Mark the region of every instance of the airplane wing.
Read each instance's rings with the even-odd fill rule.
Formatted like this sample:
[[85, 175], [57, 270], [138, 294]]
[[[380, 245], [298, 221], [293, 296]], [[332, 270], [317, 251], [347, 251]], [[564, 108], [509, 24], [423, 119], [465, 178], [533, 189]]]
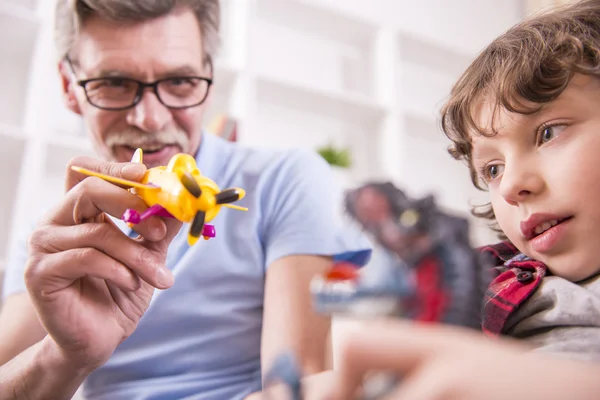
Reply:
[[148, 190], [160, 190], [160, 187], [155, 185], [149, 184], [144, 184], [137, 182], [123, 179], [99, 173], [83, 168], [75, 166], [72, 166], [71, 169], [77, 172], [85, 174], [89, 176], [93, 176], [98, 177], [109, 182], [129, 187], [133, 187]]
[[230, 204], [222, 204], [223, 207], [225, 207], [237, 210], [244, 211], [248, 211], [248, 208]]

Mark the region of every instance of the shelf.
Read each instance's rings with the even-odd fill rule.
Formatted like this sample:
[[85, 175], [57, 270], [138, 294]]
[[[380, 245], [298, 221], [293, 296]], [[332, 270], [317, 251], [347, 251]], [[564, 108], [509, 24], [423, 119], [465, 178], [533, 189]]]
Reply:
[[19, 186], [22, 163], [26, 142], [25, 137], [19, 137], [12, 135], [0, 135], [0, 149], [1, 154], [0, 161], [0, 170], [2, 170], [2, 196], [0, 196], [0, 221], [3, 221], [0, 227], [0, 259], [5, 259], [7, 255], [10, 235], [12, 227], [12, 218], [14, 211], [16, 196]]
[[373, 95], [373, 70], [372, 55], [377, 28], [365, 22], [350, 18], [319, 7], [314, 7], [296, 0], [257, 0], [256, 11], [256, 19], [252, 25], [250, 40], [251, 53], [249, 59], [251, 68], [259, 75], [268, 76], [285, 81], [292, 81], [311, 88], [367, 95]]
[[17, 12], [29, 13], [30, 12], [36, 12], [40, 0], [0, 0], [0, 7], [9, 7], [18, 10]]
[[265, 76], [257, 76], [257, 100], [278, 104], [282, 106], [329, 116], [333, 119], [345, 120], [354, 123], [364, 125], [366, 129], [373, 129], [369, 124], [378, 123], [387, 110], [366, 96], [358, 94], [346, 93], [333, 90], [328, 91], [323, 89], [318, 90], [299, 84], [294, 84]]
[[441, 129], [439, 118], [438, 119], [434, 113], [428, 113], [424, 110], [418, 110], [416, 113], [411, 110], [404, 110], [401, 116], [401, 122], [403, 126], [403, 131], [405, 135], [416, 137], [422, 140], [437, 143], [448, 140], [446, 136]]
[[[0, 123], [0, 138], [4, 137], [23, 140], [30, 138], [30, 134], [21, 128], [10, 124]], [[6, 151], [3, 147], [3, 152]]]
[[372, 169], [374, 139], [378, 133], [378, 127], [384, 115], [383, 110], [366, 101], [328, 94], [318, 93], [305, 88], [287, 85], [271, 80], [261, 78], [257, 80], [256, 93], [257, 104], [252, 117], [251, 131], [248, 135], [248, 142], [255, 146], [286, 148], [298, 147], [314, 150], [318, 147], [330, 144], [349, 148], [354, 162], [350, 171], [355, 178], [361, 179], [368, 175]]
[[406, 113], [417, 115], [424, 119], [430, 119], [436, 121], [440, 119], [439, 110], [448, 97], [453, 85], [470, 63], [472, 57], [461, 52], [434, 43], [418, 36], [403, 33], [398, 36], [397, 79], [397, 101], [401, 109]]
[[[229, 60], [234, 56], [236, 49], [236, 43], [234, 42], [235, 24], [233, 17], [233, 7], [232, 0], [220, 0], [220, 16], [221, 14], [220, 23], [220, 45], [217, 54], [217, 59], [225, 59]], [[218, 60], [217, 62], [214, 64], [218, 64]], [[218, 68], [215, 70], [218, 72]]]
[[397, 91], [398, 97], [397, 101], [401, 109], [406, 112], [412, 114], [419, 115], [425, 118], [436, 120], [440, 118], [440, 111], [441, 107], [448, 97], [450, 93], [454, 80], [436, 71], [427, 71], [415, 64], [405, 64], [400, 68], [398, 80], [398, 87]]
[[447, 151], [450, 141], [432, 124], [414, 117], [408, 117], [403, 120], [401, 135], [403, 135], [403, 147], [398, 152], [398, 156], [402, 161], [404, 173], [401, 180], [403, 186], [409, 189], [411, 195], [422, 196], [430, 193], [435, 195], [440, 205], [459, 212], [466, 213], [469, 208], [469, 196], [473, 191], [467, 167], [459, 161], [453, 159]]
[[93, 153], [92, 147], [90, 141], [87, 136], [78, 136], [67, 134], [62, 134], [55, 131], [53, 135], [48, 135], [45, 139], [46, 145], [53, 149], [59, 148], [71, 154], [77, 155], [78, 153], [88, 155]]
[[0, 122], [19, 126], [23, 124], [25, 103], [27, 93], [26, 89], [31, 65], [31, 61], [36, 42], [36, 36], [39, 26], [35, 13], [22, 5], [4, 0], [0, 0], [0, 24], [2, 28], [4, 40], [0, 42], [0, 53], [4, 55], [4, 59], [0, 66], [0, 87], [3, 93], [7, 93], [11, 95], [0, 96]]
[[223, 114], [228, 115], [232, 115], [232, 100], [239, 73], [236, 69], [227, 64], [223, 63], [217, 62], [215, 68], [214, 83], [211, 89], [210, 98], [206, 101], [208, 102], [203, 121], [205, 127], [211, 123], [216, 116]]
[[54, 137], [65, 138], [56, 140], [74, 141], [76, 145], [79, 142], [85, 142], [87, 139], [86, 127], [83, 118], [79, 115], [74, 113], [66, 108], [63, 104], [62, 94], [59, 88], [55, 88], [57, 89], [51, 93], [47, 94], [49, 104], [55, 104], [52, 115], [50, 116], [49, 129], [45, 132], [50, 136], [49, 139], [51, 141], [55, 140]]
[[474, 57], [461, 51], [435, 43], [427, 39], [412, 34], [400, 33], [398, 37], [398, 52], [400, 62], [412, 64], [418, 66], [423, 70], [436, 71], [444, 74], [456, 80], [461, 75], [471, 62]]
[[98, 157], [91, 149], [91, 146], [84, 140], [79, 140], [68, 138], [62, 138], [58, 136], [51, 142], [46, 142], [45, 158], [41, 168], [42, 174], [37, 191], [45, 194], [42, 198], [32, 199], [32, 203], [31, 207], [36, 207], [36, 209], [45, 209], [57, 203], [64, 194], [64, 188], [66, 168], [68, 162], [74, 157], [85, 155], [85, 156]]
[[63, 138], [66, 140], [61, 140], [56, 138], [52, 141], [47, 143], [45, 165], [43, 169], [45, 175], [43, 179], [47, 177], [57, 176], [60, 180], [64, 178], [68, 162], [73, 158], [79, 156], [88, 156], [98, 158], [98, 155], [94, 153], [88, 141], [82, 140], [75, 140], [68, 138]]

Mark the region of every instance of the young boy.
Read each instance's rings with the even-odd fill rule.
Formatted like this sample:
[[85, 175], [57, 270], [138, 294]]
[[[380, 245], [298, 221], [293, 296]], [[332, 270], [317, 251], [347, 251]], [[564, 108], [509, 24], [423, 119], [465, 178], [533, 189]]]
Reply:
[[488, 190], [491, 202], [481, 210], [474, 210], [474, 214], [491, 220], [505, 242], [482, 249], [496, 256], [498, 274], [488, 291], [484, 303], [483, 330], [490, 335], [505, 335], [526, 340], [537, 350], [571, 358], [600, 360], [600, 131], [600, 1], [587, 0], [524, 21], [496, 39], [475, 60], [456, 84], [442, 111], [442, 128], [453, 143], [449, 152], [457, 159], [465, 160], [469, 166], [473, 183]]
[[[538, 354], [527, 353], [509, 340], [485, 340], [472, 332], [455, 328], [409, 323], [402, 321], [368, 321], [349, 332], [339, 350], [336, 379], [329, 374], [312, 375], [303, 381], [306, 399], [319, 398], [342, 399], [351, 398], [365, 375], [372, 371], [395, 370], [403, 376], [394, 399], [533, 399], [598, 398], [600, 363], [586, 363], [600, 359], [600, 0], [585, 0], [520, 23], [499, 37], [480, 54], [458, 81], [442, 111], [442, 127], [453, 143], [450, 150], [454, 158], [467, 161], [474, 185], [489, 191], [491, 203], [475, 211], [474, 215], [489, 219], [504, 241], [481, 249], [496, 257], [497, 275], [486, 295], [483, 310], [483, 330], [492, 337], [513, 337], [527, 348], [533, 347]], [[524, 373], [530, 373], [530, 379], [514, 381]]]

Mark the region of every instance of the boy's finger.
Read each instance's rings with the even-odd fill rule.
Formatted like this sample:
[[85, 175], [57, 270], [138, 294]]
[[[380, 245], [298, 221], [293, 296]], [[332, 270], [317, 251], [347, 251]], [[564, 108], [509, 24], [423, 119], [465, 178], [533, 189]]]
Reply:
[[339, 371], [334, 398], [339, 399], [352, 398], [366, 374], [376, 371], [392, 371], [403, 376], [410, 374], [423, 363], [439, 352], [452, 351], [458, 346], [464, 346], [471, 336], [464, 329], [396, 320], [370, 321], [366, 324], [350, 330], [341, 343]]
[[437, 376], [432, 376], [432, 371], [425, 369], [419, 369], [408, 375], [403, 380], [399, 382], [398, 386], [381, 400], [434, 400], [444, 398], [444, 393], [449, 389], [446, 387], [442, 387], [445, 381], [444, 379]]

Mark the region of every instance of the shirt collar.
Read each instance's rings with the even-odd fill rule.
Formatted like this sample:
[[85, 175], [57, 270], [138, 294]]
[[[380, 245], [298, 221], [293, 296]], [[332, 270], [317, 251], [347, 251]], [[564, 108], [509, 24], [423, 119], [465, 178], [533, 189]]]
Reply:
[[220, 176], [225, 165], [226, 159], [224, 152], [225, 151], [226, 141], [207, 131], [203, 131], [202, 134], [200, 145], [195, 157], [198, 169], [200, 170], [201, 174], [212, 179]]

